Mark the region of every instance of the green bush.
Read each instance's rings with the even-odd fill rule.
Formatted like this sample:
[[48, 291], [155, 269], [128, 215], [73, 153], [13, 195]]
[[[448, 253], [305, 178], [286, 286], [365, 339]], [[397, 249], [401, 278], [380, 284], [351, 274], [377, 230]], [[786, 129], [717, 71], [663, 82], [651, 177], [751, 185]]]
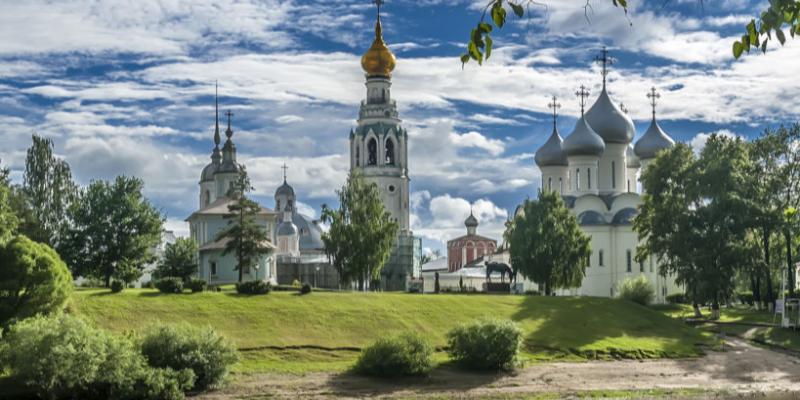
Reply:
[[258, 280], [250, 281], [235, 284], [237, 293], [242, 294], [256, 295], [259, 294], [268, 294], [271, 290], [271, 285], [267, 282], [262, 281]]
[[41, 398], [132, 399], [184, 399], [184, 394], [194, 383], [194, 373], [189, 368], [178, 371], [170, 369], [159, 369], [150, 367], [133, 342], [127, 337], [114, 335], [92, 327], [76, 317], [61, 315], [53, 317], [39, 316], [22, 321], [11, 327], [0, 346], [0, 364], [5, 365], [13, 377], [35, 391]]
[[218, 334], [211, 328], [196, 328], [186, 324], [174, 326], [163, 325], [154, 327], [141, 341], [141, 350], [150, 366], [160, 368], [169, 368], [173, 370], [189, 369], [193, 371], [196, 378], [194, 389], [203, 389], [221, 386], [230, 368], [238, 359], [236, 349], [231, 342]]
[[466, 367], [474, 369], [489, 370], [510, 369], [514, 366], [522, 338], [522, 330], [511, 320], [500, 320], [484, 319], [468, 324], [461, 324], [447, 333], [448, 345], [448, 352], [453, 360]]
[[749, 291], [743, 291], [741, 292], [737, 292], [736, 295], [737, 299], [744, 305], [746, 305], [753, 306], [754, 304], [755, 299], [753, 293]]
[[207, 286], [207, 282], [205, 280], [201, 279], [191, 279], [186, 285], [191, 291], [192, 293], [196, 293], [205, 291]]
[[639, 275], [638, 277], [626, 279], [621, 285], [619, 297], [623, 299], [643, 305], [647, 305], [651, 303], [656, 295], [653, 287], [647, 278], [643, 275]]
[[687, 304], [686, 294], [682, 293], [674, 293], [676, 294], [667, 295], [666, 298], [667, 303], [672, 304]]
[[111, 288], [110, 288], [112, 293], [117, 293], [121, 292], [124, 288], [124, 284], [120, 281], [115, 280], [111, 282]]
[[312, 288], [307, 282], [305, 285], [304, 283], [301, 289], [300, 288], [300, 293], [303, 294], [308, 294], [312, 292]]
[[183, 293], [183, 282], [180, 278], [172, 277], [166, 277], [160, 279], [155, 283], [156, 287], [160, 292], [169, 294], [176, 293]]
[[292, 287], [299, 288], [301, 287], [301, 283], [298, 279], [294, 279], [291, 285]]
[[141, 284], [141, 288], [153, 289], [155, 288], [154, 284], [152, 280], [144, 282]]
[[49, 314], [63, 310], [73, 288], [72, 277], [66, 265], [55, 251], [47, 245], [34, 242], [24, 236], [16, 236], [3, 246], [0, 246], [0, 326], [5, 325], [16, 319], [22, 319], [39, 314]]
[[381, 338], [363, 350], [355, 366], [355, 371], [364, 375], [383, 377], [412, 376], [427, 375], [432, 369], [432, 360], [433, 348], [419, 335], [412, 332], [391, 337]]
[[529, 289], [530, 290], [525, 290], [524, 294], [530, 296], [540, 296], [541, 294], [541, 292], [537, 290], [533, 290]]

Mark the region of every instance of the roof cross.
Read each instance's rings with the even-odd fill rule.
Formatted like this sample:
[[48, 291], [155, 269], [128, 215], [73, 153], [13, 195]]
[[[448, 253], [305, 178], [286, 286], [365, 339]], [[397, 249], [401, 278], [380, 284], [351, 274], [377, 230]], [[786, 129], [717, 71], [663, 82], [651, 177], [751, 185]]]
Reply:
[[558, 97], [554, 96], [552, 98], [552, 102], [547, 104], [547, 107], [553, 110], [552, 112], [553, 116], [553, 122], [554, 128], [555, 130], [558, 109], [562, 108], [561, 107], [561, 104], [557, 102], [557, 98]]
[[227, 117], [228, 126], [226, 131], [226, 135], [229, 139], [231, 137], [233, 133], [231, 129], [231, 118], [234, 114], [229, 110], [225, 113]]
[[373, 0], [373, 2], [377, 7], [377, 16], [379, 20], [380, 18], [380, 14], [381, 6], [383, 5], [384, 1], [385, 0]]
[[287, 171], [289, 167], [284, 163], [281, 169], [283, 169], [284, 184], [287, 180]]
[[218, 87], [218, 83], [219, 82], [215, 81], [215, 126], [214, 141], [217, 148], [220, 142], [219, 127], [219, 118]]
[[608, 56], [609, 52], [607, 48], [604, 45], [601, 51], [601, 56], [595, 56], [595, 62], [602, 64], [603, 89], [605, 89], [608, 72], [608, 67], [616, 62], [616, 60]]
[[575, 95], [580, 98], [581, 109], [581, 113], [583, 117], [586, 100], [586, 99], [590, 94], [589, 90], [583, 85], [581, 85], [578, 91], [575, 92]]
[[657, 100], [662, 96], [657, 92], [655, 87], [652, 87], [650, 91], [648, 92], [647, 96], [650, 100], [650, 103], [652, 107], [653, 118], [655, 119]]

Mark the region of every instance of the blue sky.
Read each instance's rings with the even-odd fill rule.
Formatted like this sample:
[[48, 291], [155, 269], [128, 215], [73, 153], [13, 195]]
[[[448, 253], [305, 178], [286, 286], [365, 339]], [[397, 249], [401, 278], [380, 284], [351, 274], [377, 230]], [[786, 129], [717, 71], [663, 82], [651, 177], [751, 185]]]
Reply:
[[[234, 140], [256, 186], [256, 196], [265, 206], [273, 206], [272, 194], [281, 180], [281, 163], [289, 164], [289, 180], [297, 192], [304, 213], [318, 216], [321, 203], [332, 204], [348, 170], [347, 141], [365, 91], [359, 59], [371, 42], [375, 12], [368, 0], [107, 1], [30, 1], [5, 4], [0, 20], [0, 159], [17, 181], [21, 180], [26, 148], [33, 132], [53, 138], [58, 155], [68, 160], [79, 183], [126, 174], [144, 178], [148, 197], [167, 214], [167, 227], [183, 234], [189, 229], [182, 221], [197, 205], [197, 181], [212, 147], [214, 80], [219, 80], [221, 108], [234, 112]], [[611, 97], [627, 106], [640, 135], [647, 127], [651, 110], [644, 95], [654, 85], [662, 94], [658, 110], [661, 124], [674, 139], [699, 145], [712, 132], [751, 137], [766, 128], [797, 121], [800, 111], [793, 96], [800, 90], [800, 44], [790, 40], [786, 47], [732, 61], [731, 42], [767, 1], [725, 0], [701, 3], [695, 0], [634, 1], [627, 17], [608, 0], [592, 0], [592, 9], [584, 10], [585, 0], [545, 1], [547, 8], [532, 6], [529, 19], [509, 19], [510, 24], [494, 34], [495, 50], [487, 65], [468, 64], [463, 70], [459, 61], [468, 33], [480, 16], [480, 0], [386, 0], [383, 35], [398, 58], [393, 93], [410, 136], [410, 169], [413, 212], [412, 227], [427, 248], [441, 248], [445, 240], [463, 233], [463, 221], [472, 202], [481, 222], [480, 233], [499, 238], [505, 218], [525, 197], [534, 196], [540, 180], [532, 155], [550, 134], [549, 97], [557, 94], [563, 107], [557, 124], [563, 136], [570, 132], [580, 108], [573, 94], [579, 84], [590, 86], [592, 103], [602, 84], [598, 66], [591, 62], [605, 44], [617, 60], [609, 75]]]

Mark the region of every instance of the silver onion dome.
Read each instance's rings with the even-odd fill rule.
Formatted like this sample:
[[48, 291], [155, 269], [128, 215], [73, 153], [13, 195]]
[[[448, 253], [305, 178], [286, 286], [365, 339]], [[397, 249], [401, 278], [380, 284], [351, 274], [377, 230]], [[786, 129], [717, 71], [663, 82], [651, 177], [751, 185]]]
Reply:
[[596, 101], [586, 113], [585, 117], [587, 122], [602, 139], [607, 143], [630, 143], [633, 139], [635, 132], [635, 128], [632, 119], [611, 101], [607, 92], [604, 88]]
[[214, 175], [219, 165], [213, 162], [207, 165], [202, 171], [201, 176], [201, 182], [206, 182], [215, 180], [214, 179]]
[[467, 219], [465, 221], [465, 226], [468, 227], [476, 227], [479, 225], [478, 221], [471, 212]]
[[294, 191], [292, 186], [291, 186], [284, 180], [283, 184], [276, 190], [275, 195], [276, 196], [284, 195], [293, 197], [294, 195]]
[[583, 155], [594, 156], [598, 156], [602, 155], [605, 149], [605, 145], [602, 138], [588, 125], [583, 116], [578, 119], [575, 127], [573, 131], [563, 142], [562, 148], [566, 156], [578, 156]]
[[568, 164], [566, 157], [562, 148], [563, 141], [555, 126], [551, 135], [548, 139], [536, 152], [534, 158], [535, 163], [540, 167], [551, 166], [567, 166]]
[[673, 147], [675, 142], [664, 132], [654, 117], [650, 126], [643, 136], [636, 142], [634, 149], [635, 154], [640, 159], [650, 159], [655, 157], [658, 152]]
[[638, 157], [635, 154], [633, 146], [629, 144], [627, 147], [626, 152], [626, 164], [628, 168], [640, 168], [641, 164]]

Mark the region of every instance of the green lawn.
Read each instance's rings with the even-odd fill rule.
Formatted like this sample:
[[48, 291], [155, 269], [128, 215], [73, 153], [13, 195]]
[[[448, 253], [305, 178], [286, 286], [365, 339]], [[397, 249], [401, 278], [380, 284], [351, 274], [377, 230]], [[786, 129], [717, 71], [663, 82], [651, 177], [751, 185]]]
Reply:
[[[106, 290], [77, 290], [69, 309], [105, 328], [119, 332], [138, 331], [157, 321], [174, 322], [183, 321], [199, 325], [210, 325], [234, 341], [243, 352], [243, 362], [236, 368], [240, 372], [263, 371], [302, 372], [346, 369], [358, 355], [358, 350], [383, 335], [404, 331], [418, 331], [440, 348], [446, 344], [445, 333], [459, 323], [482, 317], [508, 318], [517, 321], [525, 333], [524, 358], [528, 360], [548, 360], [558, 358], [611, 358], [683, 357], [699, 355], [698, 345], [710, 344], [712, 335], [691, 328], [679, 321], [635, 304], [613, 299], [526, 296], [452, 295], [417, 295], [398, 293], [329, 293], [317, 292], [304, 296], [289, 292], [275, 292], [261, 296], [243, 296], [228, 292], [172, 295], [163, 295], [153, 290], [127, 290], [114, 295]], [[437, 359], [447, 360], [443, 353], [437, 353]]]

